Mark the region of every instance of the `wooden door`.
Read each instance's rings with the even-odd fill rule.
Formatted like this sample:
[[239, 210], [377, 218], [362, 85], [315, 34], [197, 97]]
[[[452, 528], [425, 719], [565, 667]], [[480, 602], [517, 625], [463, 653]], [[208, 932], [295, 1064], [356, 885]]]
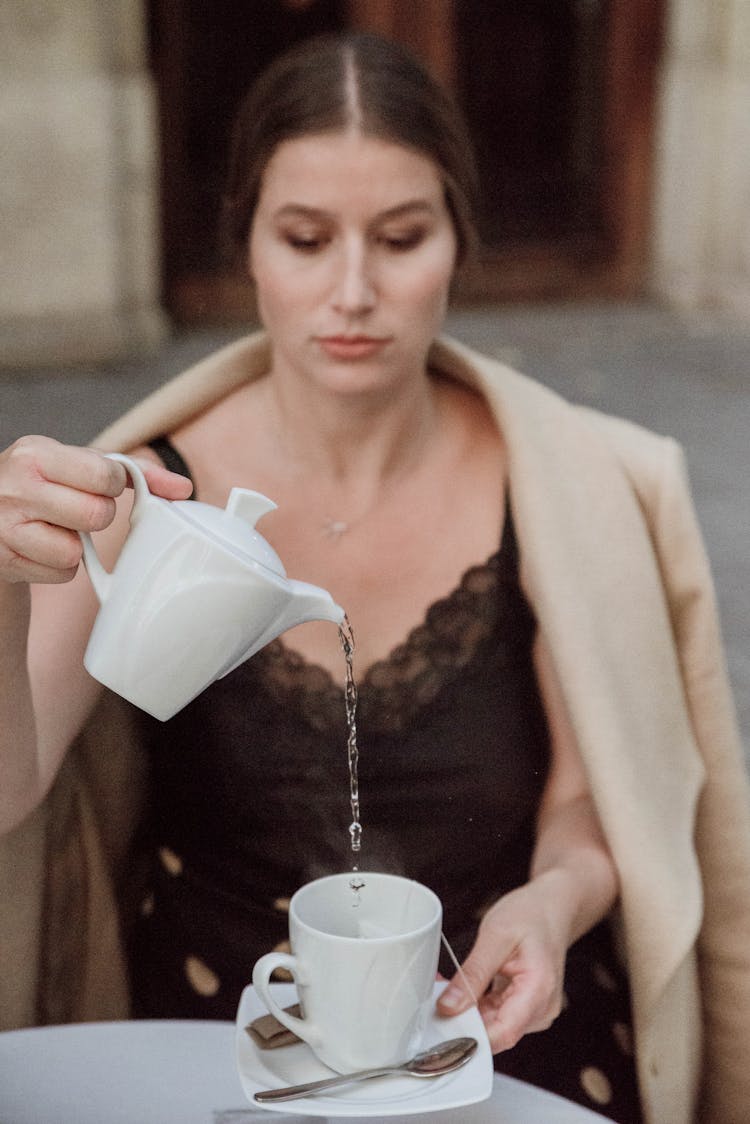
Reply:
[[481, 255], [457, 293], [461, 301], [636, 295], [642, 287], [647, 261], [655, 86], [659, 59], [662, 0], [425, 0], [411, 5], [399, 0], [237, 0], [151, 0], [149, 15], [153, 65], [159, 91], [162, 146], [164, 302], [178, 320], [193, 324], [247, 319], [251, 300], [246, 282], [229, 269], [218, 249], [216, 233], [228, 129], [238, 99], [261, 68], [285, 45], [318, 32], [349, 27], [368, 28], [407, 43], [454, 92], [465, 113], [475, 141], [482, 180]]

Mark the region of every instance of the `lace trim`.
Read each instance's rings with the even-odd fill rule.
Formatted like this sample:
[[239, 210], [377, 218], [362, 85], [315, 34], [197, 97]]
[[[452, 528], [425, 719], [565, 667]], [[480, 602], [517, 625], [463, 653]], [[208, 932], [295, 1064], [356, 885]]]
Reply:
[[[464, 574], [458, 587], [428, 608], [424, 622], [413, 629], [403, 643], [394, 648], [387, 658], [375, 662], [358, 683], [358, 720], [371, 731], [396, 732], [403, 729], [421, 709], [433, 703], [441, 690], [461, 673], [497, 629], [501, 612], [518, 613], [518, 589], [515, 566], [504, 565], [505, 553], [502, 547], [485, 564], [471, 567]], [[283, 705], [292, 707], [314, 728], [321, 731], [341, 727], [344, 714], [344, 665], [342, 656], [342, 686], [337, 685], [328, 670], [312, 663], [287, 647], [279, 637], [256, 656], [263, 684]], [[502, 584], [508, 585], [508, 597], [497, 596]], [[511, 639], [515, 630], [510, 629], [508, 634]]]

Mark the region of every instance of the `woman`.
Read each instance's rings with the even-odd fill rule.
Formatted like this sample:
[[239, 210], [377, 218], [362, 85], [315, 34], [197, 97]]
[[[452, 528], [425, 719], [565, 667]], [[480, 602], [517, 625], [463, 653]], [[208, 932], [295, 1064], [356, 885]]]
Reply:
[[[731, 1124], [750, 1095], [744, 1056], [750, 1024], [748, 794], [723, 671], [708, 573], [674, 444], [621, 422], [568, 406], [532, 382], [449, 341], [437, 341], [453, 278], [472, 242], [470, 155], [452, 106], [411, 58], [369, 35], [309, 42], [278, 61], [250, 95], [238, 118], [227, 202], [228, 229], [248, 264], [265, 333], [231, 345], [164, 389], [98, 438], [98, 447], [133, 450], [146, 467], [151, 490], [174, 500], [190, 493], [221, 506], [235, 483], [257, 488], [279, 503], [262, 528], [292, 575], [323, 586], [345, 607], [356, 632], [364, 865], [402, 871], [434, 887], [445, 904], [445, 930], [464, 963], [439, 1003], [446, 1016], [478, 1000], [499, 1068], [559, 1092], [627, 1124]], [[126, 932], [135, 1013], [231, 1017], [255, 958], [284, 938], [286, 900], [299, 883], [348, 861], [341, 649], [331, 624], [305, 624], [269, 646], [163, 726], [148, 723], [151, 809], [137, 850], [153, 857], [138, 919]], [[23, 845], [53, 780], [47, 906], [70, 887], [71, 821], [88, 858], [88, 927], [104, 949], [110, 919], [90, 793], [112, 771], [101, 744], [83, 772], [69, 748], [85, 725], [99, 742], [113, 734], [96, 709], [100, 690], [83, 672], [81, 657], [97, 606], [80, 562], [77, 530], [99, 530], [104, 558], [114, 559], [127, 531], [124, 469], [95, 452], [27, 437], [0, 457], [0, 594], [3, 620], [2, 823], [11, 847]], [[72, 1009], [77, 1018], [112, 1011], [89, 947]], [[38, 989], [57, 996], [46, 962], [56, 954], [49, 937]], [[730, 859], [718, 850], [728, 821], [735, 829]], [[112, 791], [100, 831], [112, 826]]]

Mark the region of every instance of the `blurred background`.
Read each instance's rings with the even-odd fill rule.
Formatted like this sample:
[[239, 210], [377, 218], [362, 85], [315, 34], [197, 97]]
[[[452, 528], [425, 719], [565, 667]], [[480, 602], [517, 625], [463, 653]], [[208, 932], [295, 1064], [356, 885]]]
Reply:
[[459, 290], [448, 330], [574, 397], [675, 435], [685, 444], [700, 516], [717, 580], [731, 671], [745, 733], [750, 735], [750, 609], [747, 598], [750, 494], [750, 2], [744, 0], [311, 0], [2, 0], [0, 7], [0, 264], [0, 449], [23, 432], [39, 431], [80, 443], [156, 383], [255, 323], [251, 291], [217, 250], [217, 224], [230, 120], [241, 94], [273, 55], [298, 39], [344, 26], [371, 29], [409, 44], [458, 97], [474, 137], [482, 176], [481, 255]]
[[246, 321], [252, 310], [247, 285], [221, 260], [215, 238], [230, 121], [239, 98], [261, 68], [284, 47], [317, 32], [348, 27], [371, 29], [407, 43], [454, 92], [468, 119], [479, 157], [483, 189], [481, 259], [458, 295], [462, 304], [532, 300], [628, 299], [645, 295], [676, 307], [711, 308], [750, 318], [750, 4], [745, 0], [413, 0], [69, 0], [4, 0], [0, 6], [0, 136], [3, 158], [0, 246], [4, 284], [0, 293], [0, 364], [11, 366], [107, 359], [152, 346], [175, 327]]

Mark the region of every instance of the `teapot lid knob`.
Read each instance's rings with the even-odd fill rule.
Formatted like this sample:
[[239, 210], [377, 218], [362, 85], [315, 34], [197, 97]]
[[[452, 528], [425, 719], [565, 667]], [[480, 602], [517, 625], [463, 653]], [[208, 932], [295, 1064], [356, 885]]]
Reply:
[[232, 487], [225, 509], [229, 515], [240, 518], [250, 526], [254, 527], [257, 520], [263, 515], [277, 509], [277, 504], [264, 495], [254, 491], [237, 487]]

